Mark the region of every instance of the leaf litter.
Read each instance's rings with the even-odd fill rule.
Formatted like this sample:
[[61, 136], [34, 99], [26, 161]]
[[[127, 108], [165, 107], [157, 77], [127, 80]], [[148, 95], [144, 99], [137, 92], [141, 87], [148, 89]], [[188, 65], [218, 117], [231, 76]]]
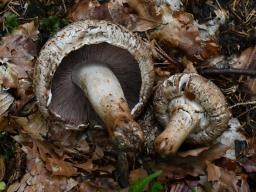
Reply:
[[[5, 160], [5, 152], [0, 152], [0, 182], [6, 184], [7, 191], [127, 191], [135, 183], [142, 185], [146, 178], [156, 171], [161, 171], [155, 178], [155, 183], [151, 183], [146, 190], [163, 191], [162, 185], [168, 191], [252, 191], [256, 190], [255, 179], [256, 166], [255, 115], [256, 109], [255, 104], [246, 104], [255, 100], [255, 75], [248, 76], [246, 72], [255, 71], [255, 20], [255, 4], [252, 0], [248, 0], [244, 3], [233, 0], [227, 2], [221, 1], [183, 1], [121, 0], [100, 1], [92, 0], [81, 0], [71, 1], [67, 0], [31, 1], [26, 2], [15, 0], [11, 1], [2, 1], [0, 5], [2, 26], [0, 52], [0, 100], [5, 100], [0, 110], [0, 126], [1, 134], [7, 132], [10, 136], [7, 142], [3, 143], [0, 136], [0, 147], [16, 146], [10, 161]], [[32, 86], [32, 79], [34, 64], [38, 51], [46, 40], [68, 23], [85, 19], [107, 20], [124, 26], [151, 42], [157, 56], [154, 58], [156, 74], [160, 80], [165, 78], [169, 75], [189, 67], [197, 71], [215, 82], [223, 91], [230, 105], [238, 105], [232, 108], [233, 117], [237, 123], [237, 129], [230, 128], [236, 136], [227, 143], [224, 133], [223, 139], [210, 146], [193, 149], [185, 145], [176, 156], [162, 157], [154, 152], [152, 142], [158, 131], [158, 126], [153, 117], [149, 107], [141, 123], [149, 141], [146, 141], [146, 152], [136, 155], [127, 153], [128, 164], [118, 162], [119, 152], [112, 147], [106, 130], [90, 128], [79, 131], [52, 129], [44, 124], [36, 106]], [[126, 188], [121, 189], [116, 176], [118, 170], [126, 170], [128, 175]], [[218, 75], [211, 75], [212, 68], [219, 70]], [[240, 75], [233, 73], [232, 69], [241, 69]], [[226, 69], [228, 76], [222, 76]], [[128, 167], [118, 168], [119, 164]], [[232, 158], [226, 154], [232, 154]]]

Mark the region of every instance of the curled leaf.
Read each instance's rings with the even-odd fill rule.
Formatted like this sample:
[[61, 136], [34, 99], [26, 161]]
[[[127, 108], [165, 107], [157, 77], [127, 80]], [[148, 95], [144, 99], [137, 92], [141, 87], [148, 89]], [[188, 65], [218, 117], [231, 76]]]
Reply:
[[9, 92], [3, 91], [0, 90], [0, 116], [1, 116], [6, 113], [12, 104], [13, 104], [14, 100], [13, 96], [8, 93]]

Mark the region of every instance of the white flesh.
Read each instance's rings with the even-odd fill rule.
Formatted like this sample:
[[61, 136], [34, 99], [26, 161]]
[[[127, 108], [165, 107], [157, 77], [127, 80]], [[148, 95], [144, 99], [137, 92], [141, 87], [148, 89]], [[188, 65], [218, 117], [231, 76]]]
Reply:
[[169, 113], [172, 114], [170, 118], [169, 122], [165, 128], [165, 130], [157, 137], [155, 141], [156, 149], [163, 154], [171, 154], [176, 153], [176, 152], [184, 141], [188, 136], [195, 128], [198, 124], [201, 124], [201, 121], [205, 119], [204, 115], [203, 114], [204, 110], [203, 109], [200, 105], [195, 102], [189, 100], [184, 97], [179, 97], [172, 100], [169, 105]]
[[[103, 121], [107, 126], [111, 126], [111, 120], [108, 116], [115, 116], [115, 112], [119, 112], [118, 111], [120, 107], [120, 103], [127, 103], [122, 89], [120, 84], [118, 80], [112, 71], [107, 67], [103, 65], [97, 64], [91, 64], [93, 65], [88, 65], [80, 67], [76, 67], [73, 72], [73, 74], [76, 73], [76, 75], [72, 75], [72, 80], [83, 90], [93, 107], [96, 112]], [[128, 106], [125, 112], [130, 113]]]
[[128, 149], [135, 150], [139, 149], [143, 141], [143, 133], [138, 123], [135, 122], [132, 116], [127, 102], [120, 84], [118, 80], [111, 70], [107, 67], [103, 65], [97, 64], [93, 64], [89, 65], [85, 65], [77, 66], [72, 72], [72, 78], [73, 82], [77, 84], [83, 91], [90, 102], [95, 111], [108, 128], [108, 131], [114, 142], [118, 147], [120, 149]]

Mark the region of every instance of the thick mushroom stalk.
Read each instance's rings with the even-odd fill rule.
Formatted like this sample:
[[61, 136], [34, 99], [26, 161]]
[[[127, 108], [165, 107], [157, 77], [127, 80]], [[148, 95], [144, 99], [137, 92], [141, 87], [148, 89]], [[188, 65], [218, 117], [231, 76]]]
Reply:
[[228, 122], [230, 115], [224, 96], [216, 85], [197, 74], [184, 74], [175, 75], [166, 80], [163, 84], [159, 86], [155, 94], [154, 101], [154, 105], [156, 116], [159, 122], [166, 129], [155, 139], [155, 146], [157, 151], [162, 154], [172, 154], [176, 152], [184, 141], [198, 145], [203, 145], [208, 144], [221, 134], [228, 126]]
[[73, 82], [79, 86], [83, 91], [93, 107], [93, 108], [107, 127], [110, 135], [118, 146], [120, 149], [128, 147], [134, 149], [138, 149], [143, 140], [143, 133], [139, 125], [134, 121], [129, 108], [128, 104], [126, 100], [121, 86], [118, 80], [112, 71], [105, 65], [99, 64], [95, 64], [85, 65], [81, 64], [81, 65], [76, 66], [72, 73], [72, 78]]

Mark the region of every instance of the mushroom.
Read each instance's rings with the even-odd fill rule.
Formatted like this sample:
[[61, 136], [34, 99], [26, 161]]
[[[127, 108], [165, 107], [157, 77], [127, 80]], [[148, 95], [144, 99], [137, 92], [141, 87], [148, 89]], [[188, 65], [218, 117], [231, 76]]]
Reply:
[[228, 126], [228, 122], [230, 118], [230, 113], [224, 96], [218, 87], [214, 83], [195, 73], [180, 73], [172, 76], [163, 82], [156, 90], [154, 98], [154, 108], [156, 117], [160, 123], [165, 129], [155, 140], [155, 147], [158, 152], [166, 155], [175, 153], [184, 141], [191, 144], [198, 145], [205, 145], [210, 143], [222, 133]]
[[58, 125], [65, 128], [76, 129], [94, 121], [101, 125], [106, 125], [110, 136], [120, 149], [138, 149], [141, 145], [143, 141], [143, 133], [138, 123], [134, 120], [141, 112], [151, 94], [154, 80], [154, 76], [153, 65], [149, 45], [133, 34], [122, 27], [105, 21], [99, 21], [87, 20], [73, 23], [61, 30], [51, 39], [46, 43], [40, 53], [35, 70], [35, 79], [34, 83], [35, 91], [38, 101], [39, 109], [52, 125]]

